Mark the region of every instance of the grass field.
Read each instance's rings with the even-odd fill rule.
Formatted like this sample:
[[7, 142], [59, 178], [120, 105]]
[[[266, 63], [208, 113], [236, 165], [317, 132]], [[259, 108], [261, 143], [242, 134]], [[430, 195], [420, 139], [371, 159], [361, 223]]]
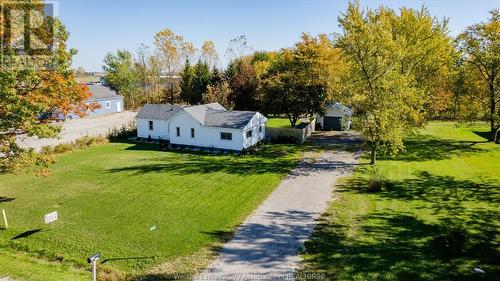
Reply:
[[[304, 272], [320, 272], [332, 280], [499, 280], [500, 270], [500, 145], [484, 142], [488, 126], [483, 124], [456, 127], [452, 122], [432, 122], [420, 135], [406, 140], [407, 151], [395, 157], [382, 157], [377, 165], [380, 172], [385, 178], [386, 184], [380, 193], [366, 192], [367, 158], [352, 178], [345, 179], [330, 208], [312, 238], [306, 245]], [[472, 273], [472, 269], [479, 266], [486, 274]], [[456, 241], [465, 241], [464, 246], [453, 250], [451, 246], [461, 244]]]
[[[276, 186], [284, 174], [294, 167], [300, 155], [299, 147], [279, 145], [266, 146], [257, 156], [212, 155], [177, 152], [159, 152], [156, 147], [143, 144], [111, 143], [61, 155], [57, 164], [51, 167], [51, 176], [41, 178], [31, 174], [11, 175], [0, 175], [0, 208], [6, 209], [9, 220], [9, 229], [0, 230], [0, 251], [6, 251], [12, 254], [15, 250], [46, 258], [87, 267], [85, 258], [96, 251], [102, 252], [103, 267], [139, 273], [147, 272], [152, 267], [166, 262], [183, 270], [194, 270], [197, 264], [203, 264], [205, 257], [199, 254], [205, 252], [225, 238], [224, 234], [232, 231]], [[23, 266], [0, 269], [0, 275], [5, 274], [15, 277], [23, 277]], [[44, 225], [44, 214], [58, 210], [59, 220], [52, 225]], [[16, 259], [21, 262], [30, 258], [24, 254]], [[74, 278], [63, 278], [67, 280], [78, 280], [80, 272], [76, 272]], [[41, 264], [40, 272], [48, 269]], [[63, 280], [56, 277], [44, 280]], [[156, 230], [150, 231], [151, 226], [156, 226]], [[190, 265], [183, 268], [183, 263]]]
[[276, 117], [272, 118], [268, 118], [268, 120], [266, 124], [266, 127], [281, 128], [291, 128], [290, 122], [288, 118], [282, 117]]

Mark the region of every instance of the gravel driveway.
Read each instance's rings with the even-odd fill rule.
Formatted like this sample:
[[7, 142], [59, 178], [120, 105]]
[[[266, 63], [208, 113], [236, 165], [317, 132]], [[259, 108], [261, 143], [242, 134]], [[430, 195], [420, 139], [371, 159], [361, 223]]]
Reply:
[[25, 135], [20, 135], [17, 140], [18, 145], [25, 148], [32, 148], [36, 151], [40, 151], [41, 148], [45, 146], [53, 146], [59, 144], [73, 141], [87, 135], [90, 136], [106, 135], [110, 129], [119, 128], [133, 120], [137, 112], [125, 111], [125, 112], [109, 114], [104, 116], [100, 116], [68, 120], [62, 124], [63, 127], [58, 139], [40, 139], [36, 137], [29, 137]]
[[359, 141], [359, 137], [351, 133], [332, 133], [328, 132], [317, 135], [313, 141], [327, 149], [319, 154], [312, 152], [307, 152], [298, 167], [291, 172], [280, 184], [274, 192], [246, 220], [237, 230], [234, 237], [224, 245], [218, 258], [203, 272], [194, 278], [197, 280], [293, 280], [292, 276], [299, 261], [298, 251], [302, 248], [303, 243], [310, 235], [319, 217], [326, 209], [331, 198], [334, 185], [338, 178], [348, 175], [358, 163], [361, 151], [345, 150], [352, 147], [351, 143]]

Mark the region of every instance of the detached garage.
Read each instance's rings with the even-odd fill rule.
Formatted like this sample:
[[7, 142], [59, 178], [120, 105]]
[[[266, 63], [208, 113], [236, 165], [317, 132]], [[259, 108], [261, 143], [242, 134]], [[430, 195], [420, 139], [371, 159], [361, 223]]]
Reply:
[[317, 122], [317, 126], [323, 130], [333, 130], [338, 131], [345, 130], [349, 130], [351, 126], [352, 110], [345, 106], [340, 103], [336, 102], [331, 104], [327, 106], [326, 113], [324, 116], [318, 115], [316, 117]]

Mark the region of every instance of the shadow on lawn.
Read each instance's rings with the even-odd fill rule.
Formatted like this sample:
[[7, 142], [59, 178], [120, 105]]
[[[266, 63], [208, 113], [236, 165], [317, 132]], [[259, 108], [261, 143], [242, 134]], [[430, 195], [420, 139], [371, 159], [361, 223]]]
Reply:
[[2, 196], [0, 196], [0, 203], [7, 202], [9, 202], [15, 200], [15, 198], [6, 197]]
[[113, 261], [133, 260], [141, 260], [150, 259], [154, 259], [159, 258], [156, 256], [140, 256], [136, 257], [123, 257], [109, 258], [105, 259], [100, 263], [103, 264]]
[[[469, 181], [461, 181], [451, 177], [438, 176], [427, 173], [419, 173], [417, 178], [393, 182], [387, 189], [373, 195], [376, 201], [394, 200], [416, 202], [410, 206], [420, 206], [433, 212], [433, 217], [439, 218], [441, 222], [425, 221], [413, 215], [410, 208], [407, 213], [394, 212], [389, 209], [378, 209], [370, 213], [344, 221], [338, 219], [335, 213], [324, 215], [310, 242], [306, 243], [307, 251], [310, 256], [305, 271], [325, 272], [330, 280], [340, 280], [364, 279], [389, 280], [496, 280], [500, 274], [500, 231], [496, 226], [500, 213], [497, 209], [482, 206], [498, 206], [500, 197], [498, 185], [491, 182], [476, 183]], [[464, 227], [468, 238], [464, 251], [452, 256], [445, 254], [436, 242], [445, 232], [450, 221]], [[342, 193], [363, 193], [367, 182], [357, 180], [345, 182]], [[473, 266], [479, 266], [487, 273], [479, 274], [471, 272]], [[477, 203], [475, 209], [464, 205], [472, 203]]]
[[32, 229], [34, 230], [29, 230], [21, 233], [11, 238], [12, 240], [16, 240], [22, 238], [28, 237], [32, 235], [42, 231], [42, 229]]
[[[233, 155], [216, 155], [203, 152], [172, 150], [167, 153], [162, 157], [152, 160], [154, 163], [111, 169], [109, 172], [133, 172], [137, 174], [157, 173], [166, 172], [182, 174], [188, 174], [197, 173], [202, 174], [216, 172], [224, 172], [234, 174], [250, 174], [273, 173], [283, 174], [287, 172], [296, 166], [297, 161], [288, 156], [296, 154], [299, 150], [304, 148], [294, 145], [268, 145], [256, 155], [235, 156]], [[150, 149], [150, 145], [137, 144], [129, 149], [146, 150]]]
[[450, 158], [456, 156], [470, 155], [488, 151], [484, 149], [474, 146], [479, 143], [488, 142], [486, 141], [458, 141], [436, 138], [425, 135], [424, 135], [406, 140], [405, 143], [406, 151], [395, 156], [386, 156], [382, 155], [378, 158], [381, 160], [417, 161], [441, 160]]

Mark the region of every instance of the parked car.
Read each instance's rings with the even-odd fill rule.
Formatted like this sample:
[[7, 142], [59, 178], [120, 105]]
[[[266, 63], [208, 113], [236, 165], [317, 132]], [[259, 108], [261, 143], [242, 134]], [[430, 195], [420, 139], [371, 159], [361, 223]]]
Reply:
[[47, 123], [51, 121], [62, 122], [63, 122], [66, 120], [66, 116], [64, 114], [57, 110], [54, 110], [56, 111], [42, 113], [39, 117], [39, 119], [41, 122], [45, 122]]

